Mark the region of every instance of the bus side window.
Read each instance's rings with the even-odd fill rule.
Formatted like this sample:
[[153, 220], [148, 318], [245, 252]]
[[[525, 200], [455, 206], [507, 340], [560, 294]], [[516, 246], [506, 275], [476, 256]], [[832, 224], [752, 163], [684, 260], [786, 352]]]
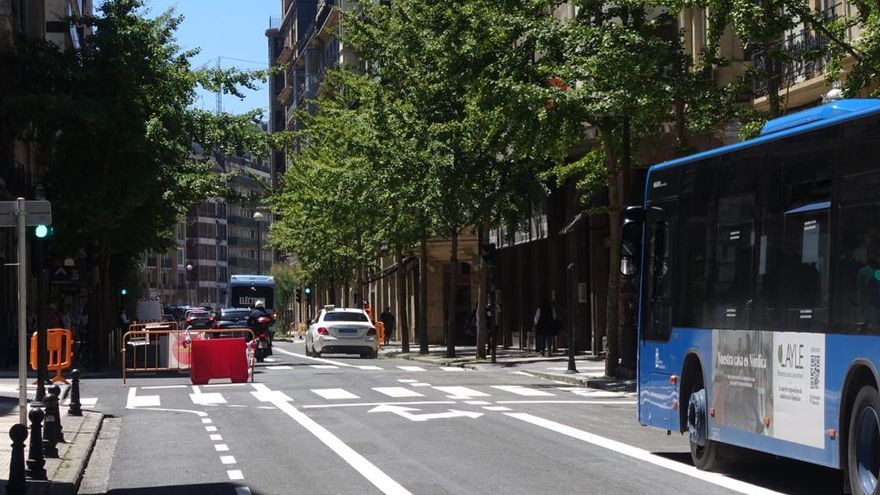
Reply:
[[649, 313], [643, 333], [643, 337], [649, 340], [667, 340], [671, 332], [672, 322], [672, 287], [673, 269], [671, 265], [670, 248], [671, 226], [668, 220], [660, 219], [648, 224], [650, 236], [648, 250], [648, 268], [646, 281], [648, 285], [648, 303], [646, 307]]

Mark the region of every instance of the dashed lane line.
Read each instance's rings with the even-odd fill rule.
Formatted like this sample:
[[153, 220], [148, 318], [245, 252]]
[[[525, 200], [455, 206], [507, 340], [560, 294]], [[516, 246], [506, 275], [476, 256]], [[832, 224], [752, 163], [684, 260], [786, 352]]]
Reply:
[[237, 462], [234, 456], [220, 456], [220, 460], [222, 464], [226, 465], [230, 465], [238, 463]]
[[404, 387], [374, 387], [372, 390], [388, 396], [394, 398], [417, 397], [424, 397], [424, 395], [413, 390], [408, 389]]
[[227, 474], [230, 480], [232, 481], [243, 480], [244, 478], [243, 474], [241, 470], [227, 470]]
[[227, 444], [215, 444], [214, 447], [216, 452], [226, 452], [230, 450]]
[[715, 473], [701, 471], [694, 467], [652, 453], [643, 449], [632, 446], [582, 430], [577, 429], [563, 424], [526, 413], [512, 413], [503, 413], [509, 417], [592, 444], [599, 447], [613, 451], [640, 461], [646, 462], [740, 493], [752, 495], [781, 495], [780, 493]]
[[419, 366], [399, 365], [395, 367], [397, 368], [404, 371], [415, 372], [422, 372], [426, 371], [425, 368]]

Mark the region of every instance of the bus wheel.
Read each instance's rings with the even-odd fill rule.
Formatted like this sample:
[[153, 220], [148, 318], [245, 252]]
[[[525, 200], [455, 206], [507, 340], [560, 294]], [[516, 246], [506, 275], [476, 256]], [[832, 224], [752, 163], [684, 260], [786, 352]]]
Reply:
[[719, 469], [721, 464], [719, 457], [719, 447], [718, 443], [708, 438], [708, 412], [706, 392], [700, 383], [695, 391], [691, 393], [688, 403], [687, 418], [687, 423], [692, 461], [699, 470], [714, 471]]
[[853, 495], [874, 495], [878, 490], [878, 477], [880, 477], [880, 400], [877, 389], [871, 386], [863, 386], [856, 397], [849, 422], [847, 474]]

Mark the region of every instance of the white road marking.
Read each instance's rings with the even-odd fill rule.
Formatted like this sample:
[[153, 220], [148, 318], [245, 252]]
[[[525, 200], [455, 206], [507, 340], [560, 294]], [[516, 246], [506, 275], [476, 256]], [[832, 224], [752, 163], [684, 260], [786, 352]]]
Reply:
[[293, 399], [280, 391], [274, 391], [268, 388], [265, 384], [259, 383], [252, 383], [251, 385], [256, 390], [250, 393], [258, 400], [262, 402], [271, 402], [276, 400], [281, 401], [293, 401]]
[[246, 383], [217, 383], [213, 384], [209, 384], [203, 385], [203, 387], [208, 388], [231, 387], [238, 387], [245, 386], [248, 384]]
[[424, 395], [412, 390], [408, 389], [404, 387], [374, 387], [373, 390], [393, 398], [414, 397], [424, 397]]
[[427, 371], [423, 368], [418, 366], [396, 366], [397, 368], [405, 371], [418, 372], [422, 372]]
[[312, 368], [317, 369], [337, 369], [340, 367], [336, 365], [308, 365]]
[[236, 460], [234, 456], [222, 456], [221, 455], [220, 460], [222, 464], [227, 465], [236, 464]]
[[[258, 409], [272, 410], [277, 409], [273, 406], [259, 406]], [[292, 399], [291, 400], [292, 402]]]
[[305, 405], [301, 407], [304, 409], [329, 408], [354, 407], [373, 407], [385, 405], [431, 405], [456, 404], [456, 401], [413, 401], [409, 402], [397, 402], [393, 403], [387, 402], [359, 403], [328, 404]]
[[224, 444], [215, 444], [214, 447], [216, 452], [222, 452], [229, 451], [229, 449], [228, 445]]
[[469, 400], [464, 402], [469, 405], [475, 405], [482, 406], [491, 404], [491, 403], [487, 401], [477, 400]]
[[491, 411], [510, 411], [511, 409], [507, 407], [503, 406], [485, 406], [483, 409]]
[[227, 402], [223, 395], [219, 393], [199, 393], [189, 394], [191, 399], [194, 404], [203, 405], [207, 405], [224, 404]]
[[324, 399], [333, 400], [358, 399], [358, 396], [340, 388], [334, 388], [330, 389], [312, 389], [311, 392], [312, 392], [324, 398]]
[[197, 394], [201, 394], [202, 393], [200, 388], [201, 387], [193, 385], [195, 386], [192, 386], [193, 393]]
[[203, 418], [202, 421], [203, 424], [211, 424], [212, 422], [213, 421], [209, 418]]
[[471, 389], [467, 387], [459, 386], [434, 386], [433, 388], [444, 393], [449, 394], [449, 399], [469, 399], [473, 397], [487, 397], [491, 395]]
[[428, 387], [432, 386], [428, 383], [425, 383], [420, 382], [416, 383], [412, 383], [411, 386], [414, 387]]
[[213, 434], [209, 436], [211, 441], [221, 441], [223, 440], [222, 435], [218, 434]]
[[267, 357], [263, 359], [267, 362], [278, 362], [278, 359], [276, 358], [271, 357]]
[[516, 419], [610, 450], [637, 460], [653, 464], [736, 492], [753, 495], [780, 495], [780, 493], [734, 479], [715, 473], [701, 471], [694, 467], [663, 457], [653, 454], [648, 451], [559, 423], [525, 413], [505, 413], [506, 416]]
[[161, 385], [159, 386], [148, 386], [140, 387], [141, 389], [148, 390], [171, 389], [186, 388], [189, 386], [185, 385]]
[[570, 390], [573, 394], [586, 397], [604, 398], [625, 397], [626, 395], [618, 392], [614, 392], [598, 390], [593, 390], [577, 389], [575, 390]]
[[322, 426], [288, 402], [276, 401], [274, 405], [311, 433], [367, 479], [383, 493], [391, 495], [411, 495], [409, 491], [386, 474], [377, 466], [373, 464]]
[[240, 480], [244, 479], [243, 473], [239, 470], [229, 470], [228, 469], [227, 474], [230, 480], [234, 481], [236, 480]]
[[527, 387], [515, 385], [516, 386], [493, 385], [492, 388], [512, 393], [517, 395], [524, 396], [532, 397], [543, 396], [554, 396], [554, 394], [552, 393], [540, 390], [528, 388]]
[[447, 371], [455, 372], [456, 371], [466, 371], [466, 369], [462, 367], [455, 367], [441, 366], [440, 369]]
[[384, 370], [381, 367], [372, 365], [360, 365], [356, 367], [362, 370]]
[[218, 431], [216, 426], [206, 426], [205, 429], [208, 432], [214, 432]]
[[341, 362], [323, 358], [315, 358], [302, 354], [294, 353], [277, 347], [273, 350], [287, 355], [310, 360], [320, 362], [327, 364], [334, 365], [342, 367], [357, 367], [349, 363]]
[[465, 417], [473, 419], [478, 418], [484, 414], [482, 413], [449, 409], [447, 412], [419, 414], [415, 413], [420, 409], [406, 407], [402, 407], [397, 405], [382, 405], [371, 409], [368, 413], [381, 412], [390, 412], [397, 415], [415, 422], [422, 422], [434, 419], [447, 419], [452, 418]]
[[418, 382], [418, 380], [412, 379], [398, 379], [397, 381], [401, 383], [413, 383]]
[[130, 387], [127, 398], [126, 409], [130, 409], [148, 407], [156, 407], [160, 406], [160, 396], [156, 395], [142, 396], [137, 396], [136, 391], [137, 387]]
[[292, 370], [293, 368], [292, 366], [288, 365], [276, 365], [272, 366], [266, 366], [265, 369], [274, 370]]

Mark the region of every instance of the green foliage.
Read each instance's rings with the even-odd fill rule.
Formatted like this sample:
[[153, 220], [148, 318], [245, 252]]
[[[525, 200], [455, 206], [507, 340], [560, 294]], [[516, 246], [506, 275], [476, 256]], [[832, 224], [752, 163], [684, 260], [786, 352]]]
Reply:
[[276, 286], [276, 296], [277, 302], [275, 306], [282, 309], [279, 316], [279, 323], [278, 327], [286, 334], [292, 322], [287, 319], [288, 315], [286, 310], [290, 303], [293, 302], [295, 291], [302, 283], [301, 273], [299, 267], [283, 264], [276, 264], [272, 266], [271, 273], [274, 278]]

